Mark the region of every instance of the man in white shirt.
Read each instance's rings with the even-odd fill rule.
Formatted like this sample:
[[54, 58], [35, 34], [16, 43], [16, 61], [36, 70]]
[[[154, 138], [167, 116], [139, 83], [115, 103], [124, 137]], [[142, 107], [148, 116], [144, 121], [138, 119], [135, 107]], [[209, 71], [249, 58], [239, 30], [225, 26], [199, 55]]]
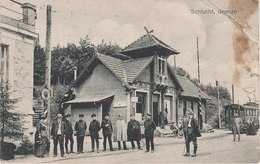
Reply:
[[64, 157], [64, 144], [63, 146], [64, 138], [64, 131], [65, 127], [64, 127], [65, 125], [63, 121], [62, 120], [62, 116], [63, 115], [59, 114], [58, 113], [57, 118], [53, 123], [51, 129], [51, 138], [53, 138], [54, 146], [53, 156], [56, 157], [57, 155], [57, 146], [59, 142], [60, 146], [61, 157]]
[[[197, 147], [198, 147], [197, 142], [197, 137], [199, 137], [201, 136], [198, 125], [198, 121], [194, 118], [194, 113], [190, 108], [187, 112], [188, 116], [187, 121], [187, 128], [186, 130], [187, 136], [185, 140], [186, 146], [186, 153], [183, 155], [186, 156], [196, 157]], [[190, 142], [192, 141], [194, 147], [194, 151], [192, 155], [190, 155]]]

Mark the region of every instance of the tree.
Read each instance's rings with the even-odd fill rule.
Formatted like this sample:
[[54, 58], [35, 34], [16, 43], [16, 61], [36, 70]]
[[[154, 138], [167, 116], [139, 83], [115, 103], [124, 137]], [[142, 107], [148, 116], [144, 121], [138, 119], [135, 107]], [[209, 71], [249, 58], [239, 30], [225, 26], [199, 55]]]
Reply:
[[39, 86], [44, 84], [45, 76], [46, 60], [45, 54], [44, 52], [44, 48], [41, 48], [40, 46], [36, 46], [38, 47], [35, 47], [34, 52], [34, 85], [35, 85]]
[[177, 75], [182, 76], [186, 76], [189, 80], [190, 78], [190, 74], [182, 68], [181, 67], [177, 67], [176, 70]]
[[10, 87], [8, 83], [9, 82], [3, 82], [3, 79], [0, 84], [0, 102], [1, 106], [0, 110], [1, 124], [1, 142], [4, 142], [4, 138], [6, 137], [17, 138], [21, 138], [24, 130], [22, 127], [22, 123], [23, 123], [21, 120], [23, 116], [23, 114], [19, 113], [14, 111], [15, 107], [15, 105], [19, 100], [20, 99], [11, 98], [11, 94], [14, 93], [10, 91]]

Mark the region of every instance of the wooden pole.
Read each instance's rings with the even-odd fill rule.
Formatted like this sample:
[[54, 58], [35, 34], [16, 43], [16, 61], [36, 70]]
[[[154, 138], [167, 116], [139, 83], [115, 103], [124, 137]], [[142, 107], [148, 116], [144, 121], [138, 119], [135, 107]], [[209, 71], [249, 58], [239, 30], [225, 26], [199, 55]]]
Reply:
[[220, 106], [219, 93], [219, 85], [218, 81], [216, 81], [217, 91], [217, 103], [219, 115], [219, 129], [221, 129], [221, 118], [220, 114], [221, 114], [220, 110]]
[[46, 51], [45, 49], [46, 57], [46, 61], [45, 78], [45, 84], [49, 92], [48, 93], [49, 95], [47, 101], [47, 113], [48, 111], [47, 118], [47, 122], [48, 134], [49, 140], [50, 138], [50, 133], [51, 115], [50, 105], [51, 97], [50, 93], [51, 87], [51, 14], [52, 10], [50, 5], [47, 5], [47, 10], [46, 27]]
[[234, 103], [234, 85], [232, 83], [232, 103]]
[[199, 49], [198, 40], [198, 36], [197, 39], [197, 54], [198, 70], [198, 82], [199, 88], [198, 86], [199, 90], [199, 95], [198, 110], [198, 114], [199, 128], [202, 129], [202, 124], [203, 126], [202, 121], [202, 111], [201, 96], [200, 81], [200, 69], [199, 54]]

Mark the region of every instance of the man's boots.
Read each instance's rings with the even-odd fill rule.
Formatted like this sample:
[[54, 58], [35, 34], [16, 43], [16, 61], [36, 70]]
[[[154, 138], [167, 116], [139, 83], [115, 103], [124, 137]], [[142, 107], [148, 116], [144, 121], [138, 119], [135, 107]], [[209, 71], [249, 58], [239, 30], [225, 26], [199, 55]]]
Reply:
[[94, 145], [92, 145], [92, 149], [91, 152], [94, 152]]
[[196, 157], [197, 147], [198, 146], [194, 146], [194, 151], [192, 155], [190, 156], [192, 157]]
[[118, 143], [118, 150], [121, 150], [121, 144], [119, 140]]
[[189, 154], [190, 150], [190, 146], [189, 143], [186, 143], [186, 153], [182, 156], [190, 156], [190, 152]]
[[99, 143], [97, 143], [97, 153], [99, 153]]

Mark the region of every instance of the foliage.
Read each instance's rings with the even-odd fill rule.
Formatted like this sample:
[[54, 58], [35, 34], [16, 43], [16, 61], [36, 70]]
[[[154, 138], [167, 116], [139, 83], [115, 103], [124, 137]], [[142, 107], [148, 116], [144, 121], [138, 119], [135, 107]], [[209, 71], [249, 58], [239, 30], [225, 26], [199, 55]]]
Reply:
[[35, 47], [34, 54], [34, 85], [42, 85], [44, 84], [45, 72], [46, 59], [45, 57], [44, 48], [41, 48], [40, 46], [36, 46], [38, 47]]
[[73, 80], [74, 74], [74, 69], [77, 68], [78, 72], [78, 74], [82, 71], [86, 64], [94, 54], [95, 53], [95, 49], [93, 49], [93, 45], [91, 44], [89, 39], [87, 35], [85, 39], [81, 38], [79, 42], [80, 46], [77, 46], [73, 43], [69, 43], [68, 42], [67, 47], [61, 47], [58, 45], [52, 49], [52, 59], [51, 63], [52, 69], [51, 67], [52, 84], [56, 85], [57, 84], [69, 85], [74, 79]]
[[62, 108], [61, 107], [62, 100], [66, 92], [69, 88], [69, 86], [64, 86], [60, 84], [59, 84], [53, 87], [53, 94], [51, 102], [51, 107], [52, 105], [51, 111], [51, 115], [52, 119], [56, 117], [55, 116], [59, 113], [61, 113], [61, 111], [58, 111]]
[[182, 76], [186, 76], [189, 80], [190, 78], [190, 74], [184, 70], [184, 69], [180, 67], [176, 67], [176, 71], [177, 75]]
[[21, 137], [24, 130], [22, 127], [22, 123], [23, 123], [21, 120], [24, 114], [18, 113], [14, 111], [15, 105], [18, 101], [18, 99], [12, 98], [11, 97], [12, 92], [11, 91], [10, 85], [6, 82], [1, 81], [0, 84], [0, 102], [1, 106], [0, 107], [1, 127], [1, 141], [3, 142], [5, 137], [15, 138], [19, 138]]
[[23, 137], [22, 141], [18, 147], [15, 151], [15, 154], [20, 155], [24, 155], [33, 154], [33, 144], [26, 135], [25, 137]]

